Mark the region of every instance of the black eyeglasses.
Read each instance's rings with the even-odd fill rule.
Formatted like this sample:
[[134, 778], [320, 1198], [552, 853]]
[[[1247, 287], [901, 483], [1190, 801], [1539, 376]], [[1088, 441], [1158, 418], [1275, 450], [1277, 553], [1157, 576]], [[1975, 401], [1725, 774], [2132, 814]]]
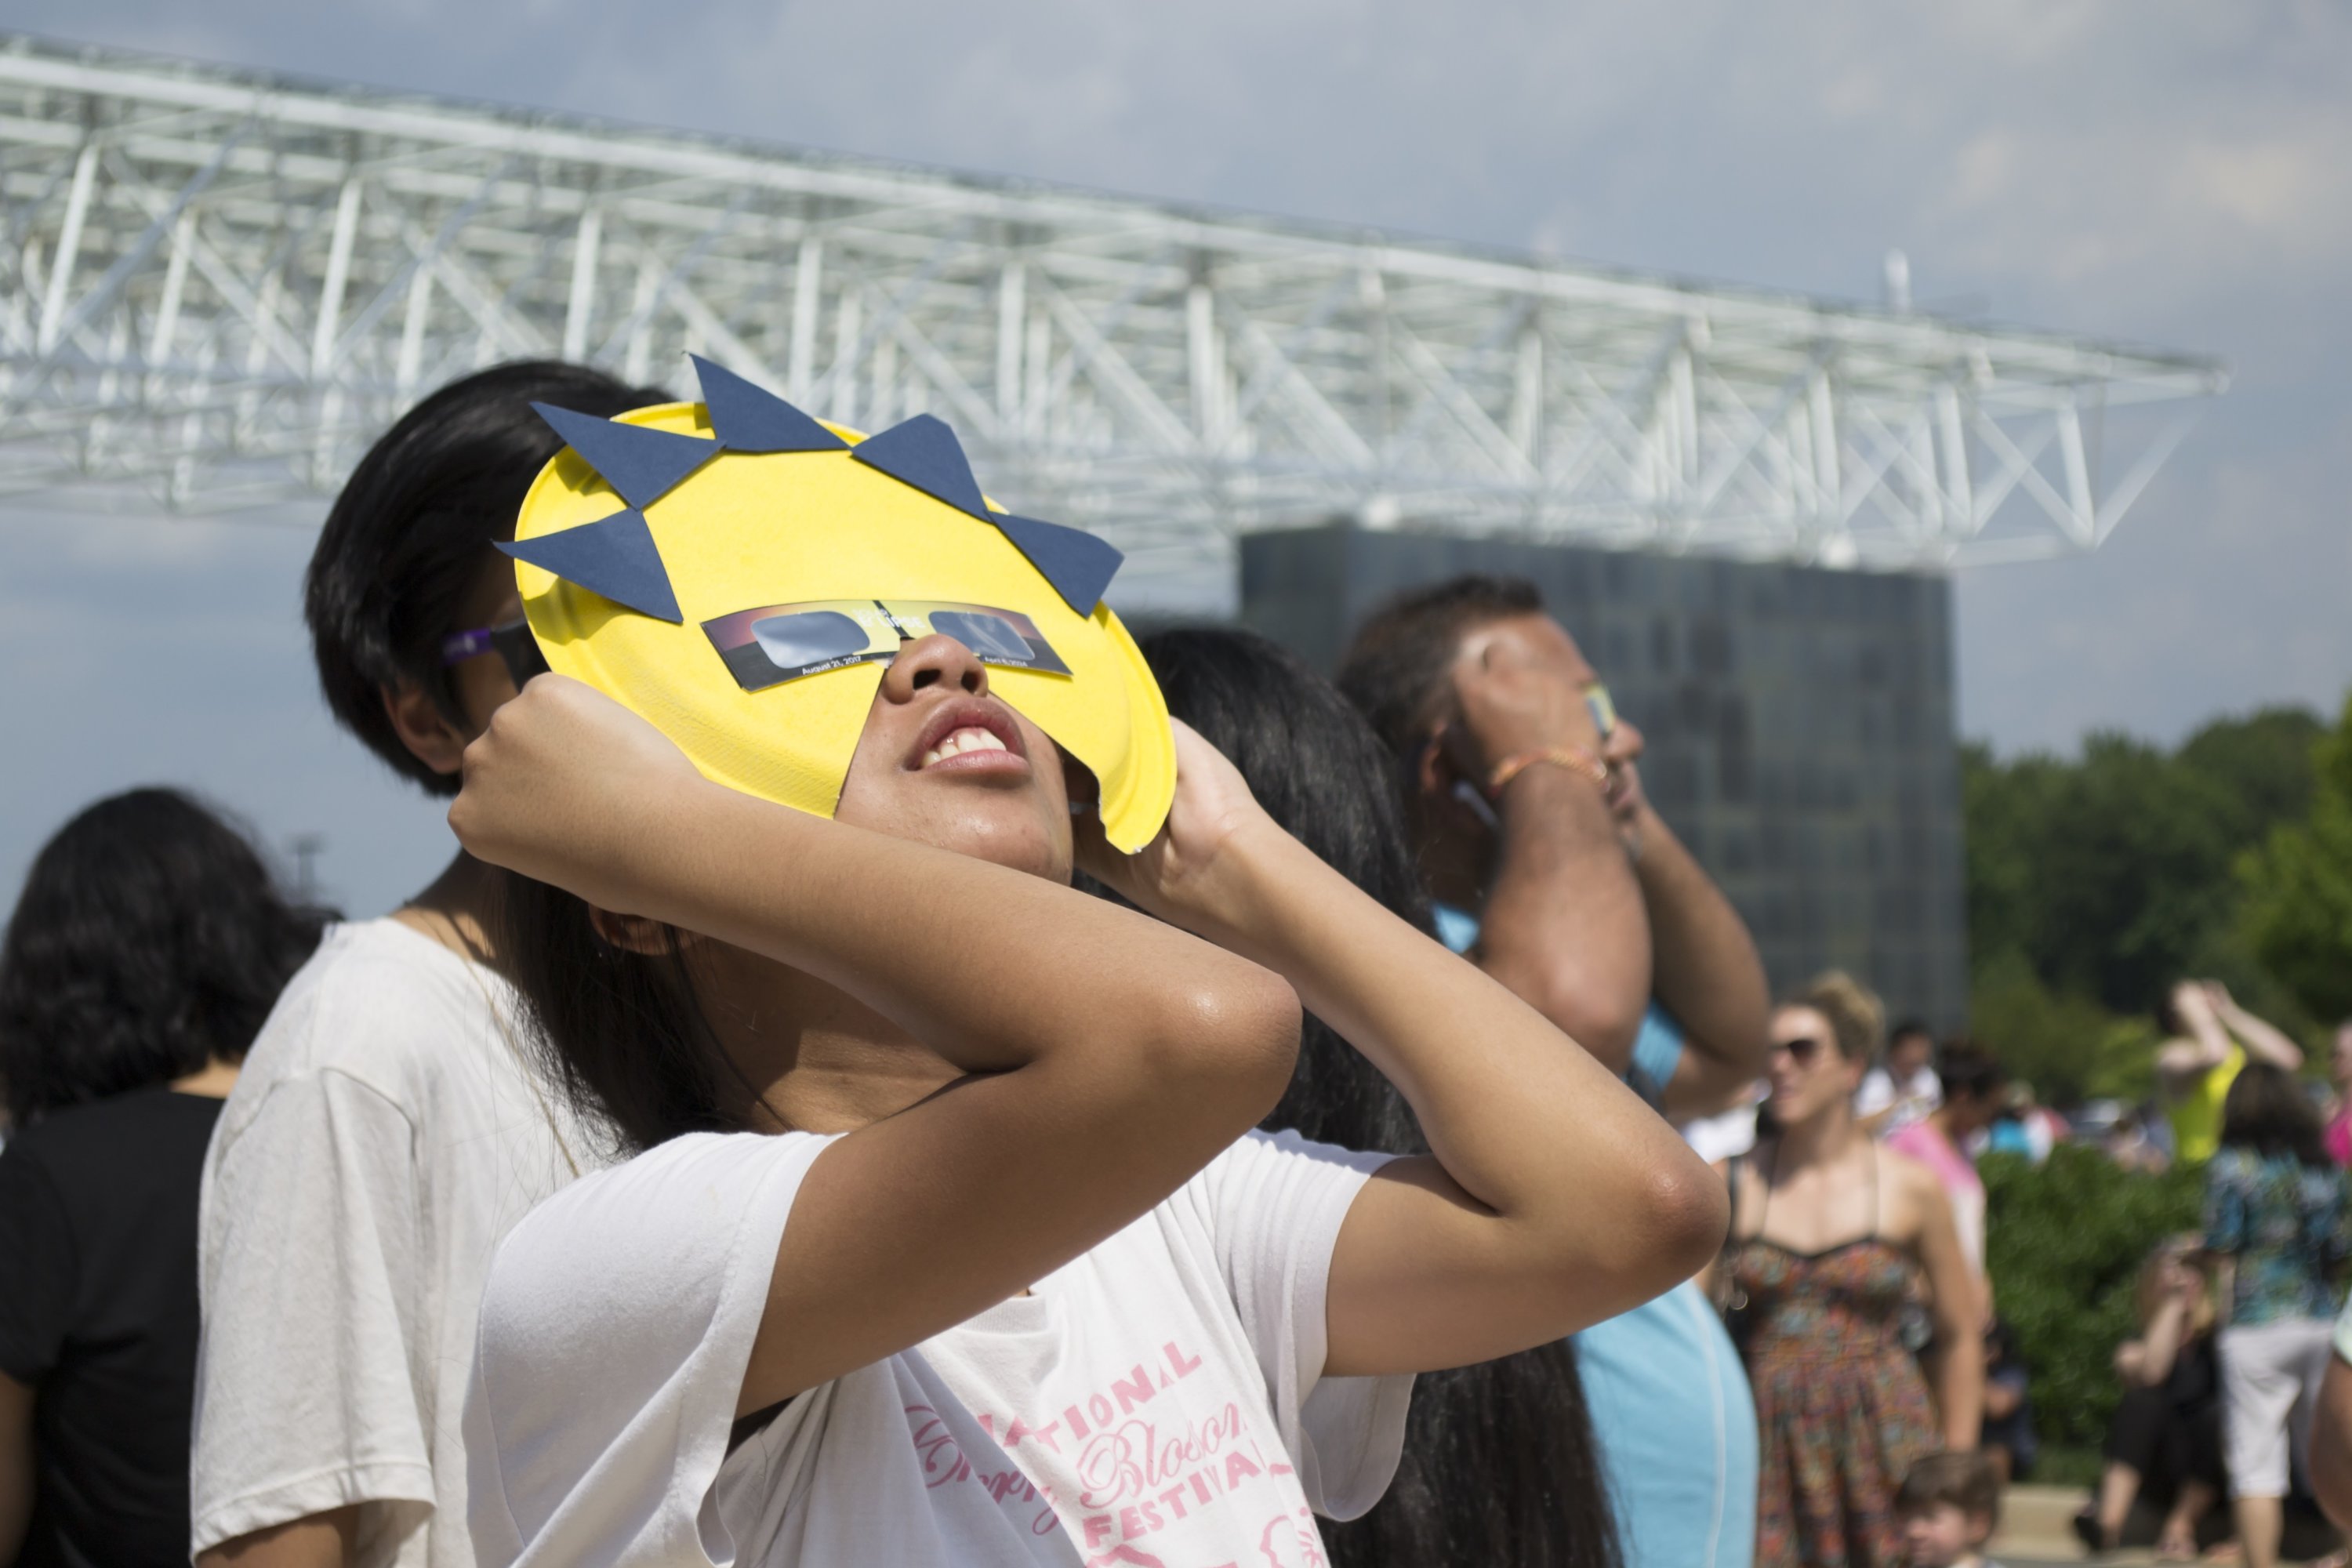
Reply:
[[441, 643], [441, 664], [446, 668], [488, 653], [497, 653], [505, 664], [518, 691], [535, 675], [549, 671], [549, 667], [525, 619], [518, 619], [491, 627], [469, 629], [450, 634]]
[[1820, 1056], [1822, 1049], [1822, 1042], [1817, 1038], [1803, 1037], [1790, 1040], [1772, 1042], [1769, 1048], [1772, 1052], [1786, 1051], [1799, 1067], [1811, 1067]]

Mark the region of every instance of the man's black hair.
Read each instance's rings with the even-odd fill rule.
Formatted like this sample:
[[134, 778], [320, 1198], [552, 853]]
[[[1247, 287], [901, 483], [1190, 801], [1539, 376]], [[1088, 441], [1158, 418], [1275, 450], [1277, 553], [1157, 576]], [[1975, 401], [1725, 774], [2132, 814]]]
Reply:
[[446, 384], [407, 412], [362, 458], [331, 507], [307, 573], [304, 608], [323, 692], [335, 717], [389, 764], [435, 795], [455, 795], [460, 781], [430, 769], [403, 744], [383, 708], [383, 689], [414, 681], [455, 718], [455, 696], [440, 658], [441, 640], [461, 627], [454, 624], [499, 541], [511, 539], [517, 513], [531, 481], [563, 443], [530, 406], [536, 400], [604, 417], [673, 399], [658, 388], [633, 387], [589, 367], [543, 360], [499, 365]]
[[1933, 1043], [1933, 1031], [1924, 1020], [1913, 1016], [1900, 1020], [1890, 1028], [1888, 1036], [1890, 1045], [1910, 1037], [1923, 1037]]
[[1375, 612], [1360, 628], [1338, 671], [1335, 683], [1365, 715], [1375, 731], [1397, 758], [1410, 761], [1427, 741], [1449, 668], [1465, 633], [1494, 621], [1542, 613], [1541, 595], [1533, 583], [1518, 578], [1472, 574], [1403, 594]]
[[1947, 1100], [1967, 1097], [1979, 1103], [1994, 1102], [2007, 1084], [2009, 1076], [1994, 1053], [1982, 1044], [1963, 1036], [1945, 1042], [1936, 1065], [1942, 1093]]

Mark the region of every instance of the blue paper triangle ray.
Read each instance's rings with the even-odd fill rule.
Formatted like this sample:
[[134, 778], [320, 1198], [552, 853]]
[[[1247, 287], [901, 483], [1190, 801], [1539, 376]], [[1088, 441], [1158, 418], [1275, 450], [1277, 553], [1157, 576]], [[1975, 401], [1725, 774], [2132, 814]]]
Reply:
[[499, 548], [511, 557], [530, 563], [640, 614], [678, 625], [684, 620], [664, 563], [645, 518], [635, 510], [625, 510], [597, 521], [522, 541], [499, 542]]
[[1124, 560], [1121, 552], [1107, 542], [1084, 531], [1013, 515], [992, 515], [992, 520], [1078, 615], [1090, 616]]
[[627, 425], [540, 403], [531, 405], [540, 415], [633, 509], [647, 507], [722, 449], [719, 442], [644, 426]]
[[998, 521], [989, 510], [962, 449], [951, 428], [934, 416], [920, 414], [868, 437], [851, 448], [853, 458], [982, 521]]
[[734, 452], [761, 453], [838, 450], [850, 445], [815, 419], [761, 387], [696, 354], [691, 355], [713, 432], [720, 445]]

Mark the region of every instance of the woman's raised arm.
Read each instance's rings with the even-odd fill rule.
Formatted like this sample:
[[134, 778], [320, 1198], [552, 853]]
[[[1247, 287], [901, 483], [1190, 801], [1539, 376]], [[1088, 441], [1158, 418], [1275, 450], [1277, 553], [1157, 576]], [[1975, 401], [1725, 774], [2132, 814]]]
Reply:
[[1237, 772], [1195, 734], [1179, 724], [1180, 789], [1167, 831], [1140, 855], [1126, 859], [1093, 845], [1086, 867], [1142, 905], [1281, 973], [1308, 1007], [1366, 1054], [1412, 1105], [1433, 1153], [1387, 1164], [1355, 1200], [1338, 1238], [1328, 1289], [1328, 1373], [1338, 1375], [1429, 1370], [1493, 1358], [1549, 1341], [1657, 1295], [1696, 1273], [1720, 1246], [1728, 1210], [1723, 1184], [1661, 1118], [1544, 1017], [1491, 978], [1394, 917], [1289, 837], [1255, 805]]

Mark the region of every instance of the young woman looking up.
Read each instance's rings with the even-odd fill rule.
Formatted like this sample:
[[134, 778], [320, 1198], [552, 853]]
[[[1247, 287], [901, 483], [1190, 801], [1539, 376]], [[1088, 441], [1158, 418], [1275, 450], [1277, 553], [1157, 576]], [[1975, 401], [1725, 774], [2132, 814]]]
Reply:
[[[1401, 1462], [1388, 1496], [1363, 1516], [1324, 1531], [1333, 1568], [1473, 1562], [1494, 1568], [1616, 1568], [1622, 1558], [1573, 1341], [1563, 1339], [1507, 1357], [1423, 1377], [1415, 1386]], [[1431, 919], [1384, 745], [1352, 703], [1297, 657], [1261, 636], [1222, 627], [1161, 631], [1140, 643], [1171, 712], [1233, 762], [1255, 797], [1276, 823], [1395, 915], [1426, 932]], [[1324, 1021], [1308, 1016], [1290, 1086], [1262, 1125], [1345, 1147], [1408, 1154], [1426, 1149], [1402, 1095]]]
[[[1821, 978], [1781, 1005], [1771, 1018], [1769, 1109], [1777, 1131], [1734, 1168], [1735, 1217], [1727, 1258], [1729, 1297], [1741, 1318], [1762, 1439], [1756, 1562], [1764, 1568], [1834, 1564], [1842, 1568], [1885, 1568], [1903, 1560], [1895, 1493], [1914, 1461], [1937, 1449], [1973, 1450], [1979, 1439], [1983, 1384], [1981, 1297], [1963, 1258], [1948, 1199], [1933, 1171], [1873, 1141], [1855, 1121], [1851, 1103], [1880, 1027], [1875, 1001], [1845, 975]], [[1914, 1354], [1918, 1332], [1933, 1324], [1925, 1363], [1935, 1398]], [[1917, 1318], [1922, 1288], [1933, 1317]]]
[[[520, 891], [510, 912], [515, 970], [570, 1078], [645, 1152], [545, 1203], [502, 1247], [488, 1289], [467, 1415], [476, 1548], [483, 1563], [994, 1564], [1313, 1562], [1321, 1553], [1310, 1510], [1361, 1512], [1394, 1466], [1411, 1373], [1525, 1350], [1667, 1288], [1705, 1262], [1725, 1223], [1721, 1190], [1661, 1121], [1534, 1012], [1352, 887], [1271, 822], [1225, 760], [1180, 729], [1177, 797], [1163, 834], [1131, 859], [1087, 837], [1087, 868], [1159, 921], [1072, 890], [1073, 826], [1059, 755], [1040, 731], [989, 692], [989, 673], [961, 644], [938, 635], [903, 643], [876, 696], [832, 821], [710, 785], [656, 730], [581, 684], [541, 676], [472, 744], [452, 824], [473, 853], [576, 896]], [[1388, 1162], [1249, 1133], [1289, 1081], [1302, 1003], [1361, 1049], [1407, 1097], [1433, 1153]]]

